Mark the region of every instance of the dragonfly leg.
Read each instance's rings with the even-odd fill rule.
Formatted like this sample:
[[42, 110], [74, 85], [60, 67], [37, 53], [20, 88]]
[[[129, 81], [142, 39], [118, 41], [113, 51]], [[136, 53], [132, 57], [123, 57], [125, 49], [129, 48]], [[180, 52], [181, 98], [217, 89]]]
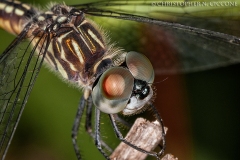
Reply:
[[[86, 105], [87, 109], [86, 116], [85, 128], [88, 134], [94, 139], [96, 139], [97, 135], [96, 137], [95, 134], [93, 132], [91, 120], [92, 116], [92, 107], [93, 105], [92, 98], [91, 96], [87, 99], [87, 103]], [[101, 146], [105, 148], [108, 152], [112, 152], [112, 150], [104, 141], [100, 140], [101, 144]], [[100, 122], [100, 118], [96, 119], [95, 120], [95, 124], [99, 123]]]
[[92, 104], [93, 104], [91, 96], [89, 96], [89, 98], [87, 100], [87, 108], [86, 115], [85, 128], [87, 132], [91, 135], [92, 133], [92, 125], [91, 121], [92, 115]]
[[[100, 114], [98, 109], [96, 109], [95, 124], [96, 130], [95, 128], [95, 133], [92, 132], [92, 126], [91, 122], [92, 114], [92, 107], [93, 105], [91, 96], [88, 97], [88, 99], [85, 99], [84, 96], [82, 96], [79, 104], [76, 116], [72, 130], [72, 140], [75, 152], [78, 160], [81, 160], [81, 156], [79, 148], [77, 142], [77, 136], [79, 131], [79, 127], [81, 122], [82, 115], [86, 106], [87, 109], [86, 114], [85, 128], [87, 132], [95, 141], [96, 146], [98, 146], [98, 150], [102, 146], [107, 150], [112, 153], [112, 149], [104, 142], [100, 139], [100, 130], [99, 126], [100, 122]], [[108, 159], [109, 159], [102, 149], [100, 149], [100, 152]], [[96, 143], [97, 140], [100, 143]], [[96, 115], [99, 114], [99, 117]]]
[[114, 117], [116, 121], [117, 121], [125, 127], [129, 129], [130, 129], [133, 124], [126, 121], [120, 117], [119, 116], [118, 114], [114, 114]]
[[116, 123], [116, 116], [113, 114], [109, 114], [111, 120], [112, 126], [113, 124], [114, 131], [116, 135], [119, 139], [120, 140], [126, 144], [139, 151], [146, 154], [156, 157], [158, 160], [160, 155], [161, 156], [163, 153], [165, 149], [165, 132], [163, 127], [163, 123], [161, 118], [156, 109], [152, 104], [151, 106], [153, 109], [155, 115], [157, 119], [162, 126], [162, 133], [163, 141], [163, 145], [160, 152], [159, 153], [145, 150], [139, 147], [138, 147], [132, 143], [126, 140], [123, 136], [118, 127]]
[[81, 160], [81, 156], [79, 148], [77, 142], [77, 137], [79, 129], [80, 124], [81, 122], [81, 118], [84, 111], [86, 99], [85, 101], [84, 96], [82, 96], [79, 104], [77, 112], [73, 126], [72, 131], [72, 140], [75, 152], [78, 160]]
[[102, 147], [102, 146], [107, 147], [109, 147], [101, 140], [100, 135], [100, 110], [96, 108], [95, 109], [95, 145], [96, 145], [98, 149], [102, 154], [105, 158], [110, 160], [108, 156], [104, 151]]
[[156, 118], [161, 125], [162, 129], [162, 145], [160, 145], [158, 146], [162, 149], [158, 152], [158, 156], [164, 155], [163, 154], [166, 148], [166, 133], [164, 127], [163, 121], [159, 113], [156, 108], [153, 104], [150, 105], [152, 110], [153, 111], [155, 116], [156, 116]]

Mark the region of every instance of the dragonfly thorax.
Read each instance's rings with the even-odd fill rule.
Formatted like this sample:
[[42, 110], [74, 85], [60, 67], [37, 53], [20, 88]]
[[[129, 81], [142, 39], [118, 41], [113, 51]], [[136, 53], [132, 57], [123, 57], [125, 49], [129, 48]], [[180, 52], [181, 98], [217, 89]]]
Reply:
[[[46, 52], [45, 61], [51, 66], [49, 67], [58, 72], [66, 79], [76, 83], [81, 86], [88, 86], [92, 84], [92, 79], [95, 74], [96, 66], [102, 59], [107, 50], [105, 39], [104, 40], [103, 35], [97, 27], [87, 20], [86, 20], [82, 11], [63, 5], [56, 5], [51, 8], [51, 10], [37, 16], [33, 19], [34, 23], [31, 28], [32, 28], [33, 32], [32, 32], [35, 37], [36, 43], [40, 37], [50, 35], [50, 42], [48, 48]], [[48, 43], [44, 43], [44, 39], [43, 37], [40, 43], [46, 44]]]

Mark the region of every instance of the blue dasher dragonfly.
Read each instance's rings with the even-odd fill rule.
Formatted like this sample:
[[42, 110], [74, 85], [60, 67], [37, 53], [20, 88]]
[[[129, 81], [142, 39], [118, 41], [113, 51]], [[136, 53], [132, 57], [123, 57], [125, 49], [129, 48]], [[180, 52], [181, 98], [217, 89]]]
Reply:
[[[196, 11], [197, 10], [191, 11], [192, 7], [176, 7], [180, 11], [163, 11], [167, 6], [153, 6], [152, 2], [142, 1], [133, 1], [132, 3], [129, 1], [112, 1], [108, 2], [107, 1], [85, 5], [76, 5], [75, 7], [84, 11], [91, 19], [91, 15], [96, 17], [96, 22], [103, 17], [102, 19], [107, 19], [107, 23], [100, 24], [104, 30], [109, 28], [109, 32], [114, 31], [115, 28], [120, 29], [127, 26], [122, 25], [118, 26], [119, 22], [123, 19], [127, 20], [125, 25], [129, 25], [131, 29], [135, 29], [142, 33], [142, 35], [136, 35], [136, 37], [140, 37], [140, 41], [133, 40], [127, 35], [122, 34], [115, 37], [111, 37], [112, 41], [117, 43], [118, 46], [123, 47], [126, 51], [134, 50], [146, 54], [153, 64], [156, 74], [172, 73], [197, 71], [230, 64], [238, 63], [238, 48], [239, 40], [237, 30], [232, 29], [226, 30], [228, 22], [237, 23], [232, 14], [232, 20], [228, 14], [220, 16], [211, 15], [206, 17], [210, 11], [212, 12], [213, 8]], [[230, 6], [232, 7], [223, 7], [215, 8], [217, 15], [222, 12], [232, 8], [236, 9], [239, 7]], [[160, 42], [165, 45], [171, 44], [172, 50], [162, 53], [164, 48], [158, 46]], [[210, 28], [213, 26], [204, 26], [206, 24], [212, 24], [210, 23], [222, 25], [222, 27]], [[164, 28], [169, 34], [167, 38], [162, 32]], [[19, 36], [19, 43], [24, 43], [28, 44], [29, 42], [22, 41], [21, 37]], [[205, 28], [219, 32], [213, 32], [208, 30], [195, 28], [193, 27]], [[159, 56], [159, 52], [163, 54], [160, 55], [159, 61], [153, 60]], [[194, 21], [197, 25], [195, 27], [191, 19], [197, 19]], [[156, 39], [151, 41], [153, 35], [157, 35]], [[160, 18], [170, 22], [170, 23], [158, 20]], [[226, 31], [227, 34], [218, 33]], [[138, 28], [140, 23], [143, 28]], [[35, 63], [32, 59], [29, 63]], [[32, 71], [38, 71], [34, 67]], [[19, 50], [25, 51], [24, 47]], [[204, 25], [199, 27], [198, 23]], [[180, 22], [186, 25], [179, 25]], [[228, 34], [236, 35], [236, 37], [229, 35]], [[112, 20], [108, 17], [116, 18]], [[17, 42], [16, 43], [11, 47], [15, 47]], [[201, 23], [207, 21], [209, 23]], [[176, 9], [173, 7], [167, 7], [170, 8]], [[190, 39], [194, 41], [189, 42]], [[190, 49], [192, 52], [188, 53]], [[223, 27], [225, 30], [221, 30]]]

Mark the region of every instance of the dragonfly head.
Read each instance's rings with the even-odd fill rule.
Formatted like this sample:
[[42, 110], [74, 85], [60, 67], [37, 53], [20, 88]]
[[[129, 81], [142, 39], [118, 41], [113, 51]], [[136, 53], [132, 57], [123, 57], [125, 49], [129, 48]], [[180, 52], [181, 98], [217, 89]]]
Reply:
[[98, 81], [94, 84], [93, 89], [92, 96], [93, 102], [102, 112], [110, 114], [121, 112], [125, 115], [129, 115], [136, 114], [142, 111], [153, 95], [153, 91], [151, 85], [154, 80], [154, 71], [152, 66], [149, 60], [144, 55], [134, 52], [130, 52], [126, 54], [125, 61], [122, 65], [116, 67], [112, 67], [106, 70], [100, 77]]

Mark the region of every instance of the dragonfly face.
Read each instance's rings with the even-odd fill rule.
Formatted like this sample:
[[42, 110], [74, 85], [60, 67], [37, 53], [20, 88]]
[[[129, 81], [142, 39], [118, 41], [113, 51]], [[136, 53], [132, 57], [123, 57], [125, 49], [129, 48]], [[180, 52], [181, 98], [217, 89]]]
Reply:
[[125, 61], [123, 65], [124, 67], [126, 64], [126, 68], [120, 67], [113, 67], [109, 69], [105, 72], [101, 76], [97, 84], [94, 86], [92, 95], [94, 104], [102, 111], [110, 114], [117, 113], [121, 111], [124, 115], [128, 115], [135, 114], [141, 111], [150, 100], [152, 98], [153, 92], [151, 88], [151, 84], [153, 83], [154, 77], [154, 72], [151, 64], [149, 60], [145, 56], [135, 52], [129, 52], [126, 56]]

